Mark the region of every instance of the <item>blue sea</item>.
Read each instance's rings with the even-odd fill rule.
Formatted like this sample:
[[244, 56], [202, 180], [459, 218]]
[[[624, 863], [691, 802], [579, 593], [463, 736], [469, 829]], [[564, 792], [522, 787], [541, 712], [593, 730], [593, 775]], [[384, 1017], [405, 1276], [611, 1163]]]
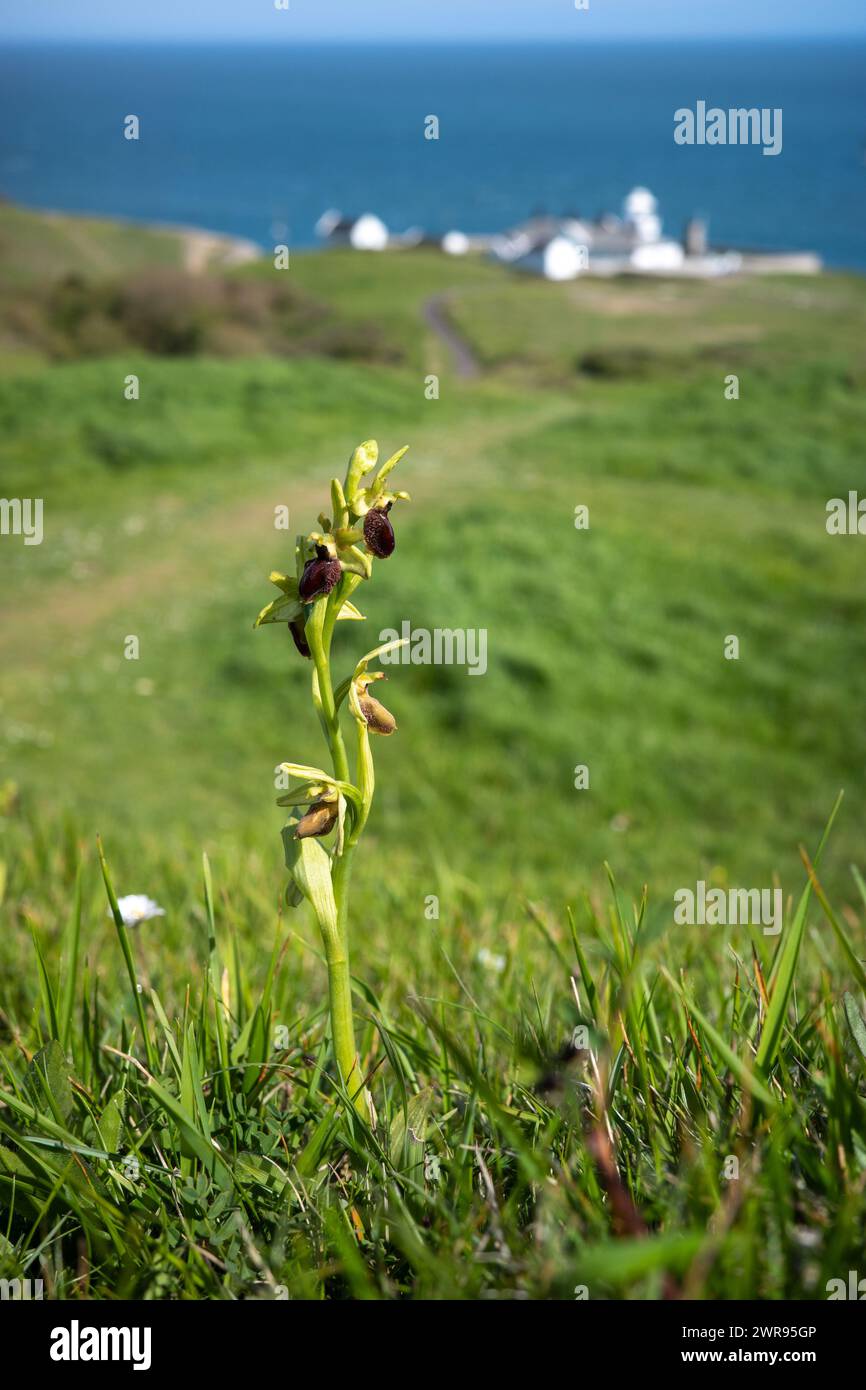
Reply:
[[[8, 46], [0, 49], [0, 195], [22, 204], [210, 228], [244, 236], [263, 244], [314, 245], [314, 222], [326, 208], [377, 212], [395, 232], [419, 225], [436, 234], [453, 227], [476, 233], [500, 230], [536, 211], [595, 213], [619, 209], [629, 188], [644, 183], [657, 195], [666, 230], [676, 235], [692, 213], [708, 218], [713, 243], [760, 248], [815, 249], [833, 266], [866, 268], [866, 45], [863, 41], [659, 43], [531, 45], [270, 45]], [[777, 157], [763, 156], [760, 146], [678, 146], [673, 139], [674, 111], [701, 101], [709, 106], [783, 108], [783, 149]], [[140, 141], [123, 139], [123, 120], [130, 113], [140, 117]], [[424, 139], [425, 117], [439, 118], [439, 141]]]

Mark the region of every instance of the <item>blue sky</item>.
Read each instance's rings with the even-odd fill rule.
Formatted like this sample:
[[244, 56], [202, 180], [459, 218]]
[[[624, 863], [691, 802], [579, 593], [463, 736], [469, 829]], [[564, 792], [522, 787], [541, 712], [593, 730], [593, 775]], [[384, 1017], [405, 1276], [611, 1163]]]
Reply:
[[0, 0], [0, 38], [190, 38], [208, 41], [224, 38], [269, 39], [395, 39], [420, 37], [514, 39], [531, 36], [539, 39], [726, 36], [866, 34], [866, 6], [859, 0], [725, 0], [589, 0], [589, 11], [578, 13], [573, 0], [290, 0], [289, 12], [277, 11], [273, 0], [25, 0]]

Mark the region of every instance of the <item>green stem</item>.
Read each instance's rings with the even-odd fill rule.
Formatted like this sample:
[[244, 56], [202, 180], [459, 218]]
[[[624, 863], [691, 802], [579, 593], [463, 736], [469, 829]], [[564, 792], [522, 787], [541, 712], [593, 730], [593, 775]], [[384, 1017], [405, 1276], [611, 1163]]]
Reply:
[[329, 975], [329, 988], [334, 1048], [341, 1076], [359, 1114], [369, 1123], [371, 1119], [371, 1106], [369, 1094], [361, 1083], [362, 1079], [354, 1036], [348, 940], [348, 905], [352, 849], [346, 845], [343, 855], [335, 861], [333, 873], [334, 892], [338, 913], [338, 937], [333, 954], [326, 951]]
[[333, 885], [338, 914], [338, 927], [340, 939], [344, 949], [347, 945], [347, 927], [349, 887], [351, 875], [351, 861], [352, 849], [346, 844], [343, 853], [335, 862], [333, 873]]
[[336, 707], [330, 670], [330, 648], [336, 614], [330, 617], [331, 601], [322, 599], [317, 604], [322, 606], [307, 626], [308, 639], [315, 669], [318, 688], [318, 696], [322, 719], [332, 758], [335, 776], [341, 780], [349, 781], [348, 760]]
[[[369, 1094], [363, 1085], [354, 1034], [348, 938], [348, 899], [352, 849], [346, 844], [343, 854], [335, 858], [332, 869], [334, 893], [338, 914], [338, 930], [336, 940], [326, 935], [325, 946], [329, 980], [329, 996], [334, 1054], [343, 1085], [351, 1096], [356, 1110], [369, 1124], [372, 1112]], [[330, 667], [330, 649], [339, 603], [331, 597], [308, 626], [310, 648], [315, 667], [321, 717], [331, 753], [335, 777], [344, 781], [350, 780], [347, 754], [335, 702]]]
[[339, 943], [333, 943], [333, 950], [326, 941], [326, 949], [329, 983], [329, 996], [334, 1054], [342, 1083], [349, 1094], [358, 1113], [369, 1122], [370, 1116], [366, 1093], [362, 1080], [354, 1035], [350, 974], [348, 956]]

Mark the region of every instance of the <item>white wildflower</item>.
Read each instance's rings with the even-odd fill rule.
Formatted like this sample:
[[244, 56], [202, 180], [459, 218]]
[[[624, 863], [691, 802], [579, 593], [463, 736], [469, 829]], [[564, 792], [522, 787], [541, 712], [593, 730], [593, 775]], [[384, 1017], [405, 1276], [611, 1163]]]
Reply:
[[494, 973], [502, 973], [506, 966], [506, 959], [503, 955], [494, 954], [485, 947], [483, 947], [478, 950], [476, 957], [477, 963]]
[[133, 894], [118, 898], [118, 907], [125, 927], [135, 927], [148, 920], [165, 915], [165, 911], [153, 900], [142, 894]]

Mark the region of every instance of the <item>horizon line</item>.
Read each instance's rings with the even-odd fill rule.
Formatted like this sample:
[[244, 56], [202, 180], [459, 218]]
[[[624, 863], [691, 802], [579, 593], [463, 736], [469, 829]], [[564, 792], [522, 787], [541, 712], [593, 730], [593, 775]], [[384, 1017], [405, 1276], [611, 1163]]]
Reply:
[[517, 45], [626, 44], [750, 43], [837, 42], [866, 39], [866, 28], [820, 34], [809, 31], [781, 34], [773, 33], [733, 34], [729, 32], [682, 35], [638, 32], [626, 35], [575, 34], [571, 35], [502, 35], [470, 34], [448, 37], [430, 33], [420, 33], [415, 35], [338, 37], [306, 35], [240, 35], [228, 33], [215, 35], [183, 34], [156, 35], [137, 33], [104, 35], [58, 34], [0, 34], [0, 46], [19, 44], [40, 45], [47, 47], [136, 43], [151, 45], [196, 45], [202, 47], [282, 45], [316, 45], [334, 47], [408, 46], [420, 43], [452, 47], [483, 44], [493, 47], [511, 47]]

